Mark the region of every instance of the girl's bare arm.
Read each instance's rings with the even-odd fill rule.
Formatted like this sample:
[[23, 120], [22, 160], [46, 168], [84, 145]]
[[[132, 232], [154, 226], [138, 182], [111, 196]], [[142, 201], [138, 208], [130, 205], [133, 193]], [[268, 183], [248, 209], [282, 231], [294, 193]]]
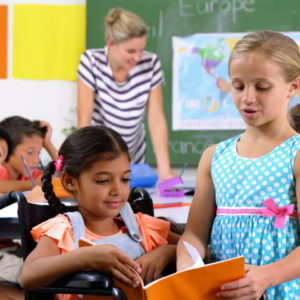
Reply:
[[195, 193], [189, 212], [188, 221], [186, 228], [177, 245], [177, 269], [180, 270], [189, 267], [194, 263], [188, 253], [183, 243], [185, 240], [198, 250], [202, 258], [205, 258], [207, 245], [210, 235], [212, 225], [215, 215], [216, 208], [215, 201], [215, 193], [210, 172], [212, 155], [216, 146], [215, 144], [205, 150], [200, 160], [197, 171], [197, 177]]
[[22, 269], [20, 281], [22, 286], [27, 289], [37, 289], [47, 285], [53, 282], [64, 275], [77, 271], [90, 270], [96, 270], [108, 272], [125, 283], [131, 285], [136, 285], [139, 281], [137, 275], [127, 266], [130, 266], [138, 272], [140, 272], [140, 266], [113, 245], [99, 245], [87, 247], [82, 247], [65, 254], [60, 254], [59, 250], [53, 239], [43, 236], [40, 240], [37, 246], [25, 261]]

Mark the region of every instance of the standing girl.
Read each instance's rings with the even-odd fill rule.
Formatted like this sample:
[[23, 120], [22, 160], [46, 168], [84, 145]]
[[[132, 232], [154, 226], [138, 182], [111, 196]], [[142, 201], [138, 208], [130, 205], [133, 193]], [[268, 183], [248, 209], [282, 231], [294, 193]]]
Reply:
[[300, 235], [299, 228], [300, 182], [300, 137], [288, 122], [287, 113], [290, 98], [294, 96], [300, 85], [300, 57], [298, 45], [290, 38], [280, 33], [269, 31], [261, 31], [247, 35], [238, 42], [232, 52], [229, 62], [229, 71], [232, 82], [232, 93], [235, 104], [247, 126], [246, 131], [242, 134], [205, 150], [199, 163], [197, 174], [197, 186], [186, 229], [178, 246], [178, 269], [184, 269], [192, 263], [181, 241], [186, 240], [195, 246], [205, 258], [207, 245], [211, 246], [211, 261], [218, 261], [241, 255], [245, 257], [247, 265], [245, 277], [236, 281], [224, 284], [217, 293], [220, 299], [258, 299], [265, 293], [269, 299], [300, 299]]
[[[24, 288], [35, 289], [42, 287], [71, 272], [89, 269], [107, 271], [123, 282], [135, 286], [138, 282], [138, 278], [128, 266], [138, 271], [145, 282], [149, 282], [159, 277], [162, 270], [170, 261], [175, 259], [177, 235], [170, 232], [170, 223], [141, 213], [134, 215], [127, 201], [129, 195], [130, 163], [127, 145], [117, 132], [111, 129], [99, 126], [88, 126], [73, 132], [62, 145], [57, 160], [49, 163], [42, 179], [44, 192], [50, 206], [58, 212], [63, 213], [66, 209], [53, 192], [51, 178], [55, 171], [61, 172], [61, 180], [64, 187], [73, 194], [78, 204], [78, 211], [59, 215], [33, 228], [32, 234], [38, 244], [34, 251], [28, 256], [24, 264], [21, 276], [21, 283]], [[100, 245], [78, 248], [78, 242], [81, 236]], [[75, 296], [67, 299], [80, 299]], [[122, 218], [117, 217], [121, 213]]]
[[144, 115], [146, 110], [149, 130], [156, 158], [159, 176], [162, 181], [174, 175], [171, 170], [168, 146], [168, 130], [163, 108], [162, 84], [163, 78], [160, 61], [156, 54], [145, 51], [147, 36], [147, 26], [141, 18], [132, 12], [118, 8], [114, 8], [109, 11], [105, 20], [105, 31], [106, 47], [99, 49], [89, 49], [84, 52], [81, 58], [78, 70], [78, 97], [77, 104], [78, 128], [92, 124], [104, 125], [114, 129], [121, 135], [128, 145], [132, 163], [144, 163], [146, 154], [146, 136], [144, 126]]

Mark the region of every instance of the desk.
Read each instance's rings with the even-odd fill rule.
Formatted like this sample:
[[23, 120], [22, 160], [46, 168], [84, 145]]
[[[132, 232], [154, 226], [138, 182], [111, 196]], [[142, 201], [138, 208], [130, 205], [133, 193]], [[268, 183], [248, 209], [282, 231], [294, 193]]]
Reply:
[[[19, 224], [17, 214], [18, 204], [14, 203], [0, 210], [0, 238], [18, 238], [20, 230], [19, 229]], [[164, 216], [177, 223], [182, 224], [186, 223], [190, 205], [185, 206], [167, 207], [154, 209], [155, 216]], [[192, 201], [192, 196], [186, 196], [182, 198], [178, 198], [174, 197], [170, 198], [159, 197], [157, 190], [149, 190], [149, 192], [154, 204], [170, 202], [182, 202], [188, 204]]]
[[[185, 196], [180, 198], [174, 197], [167, 197], [169, 198], [159, 196], [158, 192], [155, 191], [154, 193], [150, 193], [150, 195], [153, 201], [154, 207], [154, 213], [156, 217], [162, 216], [166, 217], [175, 222], [179, 224], [186, 224], [191, 201], [192, 201], [192, 196]], [[162, 203], [166, 204], [171, 203], [179, 203], [177, 204], [181, 206], [168, 207], [168, 204], [164, 207], [160, 208], [155, 208], [156, 203], [157, 204], [161, 204]]]
[[18, 206], [16, 202], [0, 210], [0, 238], [12, 238], [12, 239], [20, 237], [19, 232], [20, 232], [18, 219], [17, 216], [17, 210]]

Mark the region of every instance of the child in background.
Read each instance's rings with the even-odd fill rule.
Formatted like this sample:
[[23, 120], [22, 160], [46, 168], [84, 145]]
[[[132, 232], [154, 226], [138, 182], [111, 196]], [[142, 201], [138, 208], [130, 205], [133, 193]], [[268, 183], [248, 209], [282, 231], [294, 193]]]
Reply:
[[51, 125], [43, 121], [31, 121], [19, 116], [15, 116], [4, 119], [0, 124], [9, 134], [13, 142], [12, 152], [7, 161], [0, 168], [0, 192], [3, 193], [13, 190], [24, 191], [33, 189], [33, 185], [28, 176], [21, 159], [22, 155], [29, 167], [33, 178], [37, 184], [41, 184], [40, 180], [42, 171], [37, 168], [40, 159], [39, 156], [42, 148], [46, 149], [52, 159], [55, 159], [57, 152], [51, 141], [52, 130]]
[[[9, 239], [4, 239], [0, 238], [0, 281], [5, 281], [13, 283], [17, 283], [22, 263], [21, 253], [20, 249], [20, 245], [16, 243]], [[4, 128], [0, 127], [0, 166], [3, 162], [7, 161], [12, 151], [13, 144], [11, 139], [8, 133]], [[16, 288], [11, 287], [0, 283], [0, 299], [11, 299], [20, 300], [25, 298], [22, 291]]]
[[[142, 19], [134, 13], [124, 9], [116, 7], [111, 9], [106, 15], [104, 24], [106, 44], [104, 48], [86, 50], [81, 57], [78, 69], [77, 114], [77, 128], [94, 124], [107, 126], [119, 132], [128, 145], [132, 163], [144, 163], [146, 158], [146, 137], [145, 124], [147, 123], [156, 159], [159, 180], [163, 181], [175, 175], [171, 169], [170, 164], [168, 134], [168, 128], [163, 107], [163, 95], [162, 91], [163, 75], [159, 58], [155, 53], [145, 51], [148, 27]], [[145, 123], [144, 115], [148, 115]]]
[[[137, 286], [138, 278], [128, 266], [133, 267], [147, 283], [159, 277], [161, 272], [168, 263], [175, 259], [176, 245], [179, 236], [170, 231], [170, 223], [141, 213], [133, 214], [130, 206], [127, 202], [129, 196], [130, 162], [127, 145], [118, 133], [111, 129], [100, 126], [87, 126], [72, 133], [61, 146], [57, 160], [49, 163], [44, 172], [42, 180], [45, 197], [49, 201], [49, 205], [59, 213], [63, 213], [66, 209], [53, 192], [51, 179], [55, 171], [61, 172], [61, 181], [66, 190], [73, 194], [78, 204], [78, 211], [67, 215], [61, 214], [33, 228], [32, 234], [38, 245], [25, 261], [21, 276], [21, 283], [24, 288], [35, 289], [42, 287], [71, 272], [88, 269], [106, 271], [127, 284]], [[100, 245], [77, 248], [78, 237], [83, 237]], [[81, 299], [76, 295], [68, 295], [68, 299]], [[72, 226], [75, 219], [82, 226]], [[136, 226], [128, 226], [128, 221]], [[121, 211], [122, 218], [117, 217]]]
[[183, 269], [193, 264], [183, 244], [184, 239], [197, 248], [202, 257], [205, 257], [207, 243], [211, 245], [211, 261], [218, 261], [242, 255], [247, 261], [245, 278], [222, 285], [216, 295], [221, 299], [260, 299], [264, 293], [268, 300], [283, 299], [300, 299], [300, 237], [299, 226], [300, 182], [300, 135], [290, 126], [287, 116], [289, 101], [296, 93], [300, 85], [300, 57], [298, 45], [290, 38], [280, 33], [269, 31], [259, 31], [245, 36], [234, 47], [229, 62], [229, 72], [232, 83], [232, 93], [235, 104], [247, 126], [244, 133], [206, 149], [201, 158], [198, 166], [196, 191], [191, 207], [185, 232], [179, 242], [177, 265], [178, 269]]
[[11, 153], [13, 146], [12, 140], [11, 139], [8, 133], [5, 129], [0, 126], [0, 165], [7, 161]]

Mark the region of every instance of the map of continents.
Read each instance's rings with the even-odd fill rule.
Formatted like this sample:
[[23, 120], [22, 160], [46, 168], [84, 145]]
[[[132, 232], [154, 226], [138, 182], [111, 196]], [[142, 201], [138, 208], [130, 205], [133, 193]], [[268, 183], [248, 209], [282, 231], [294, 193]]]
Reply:
[[[230, 53], [235, 43], [247, 33], [235, 33], [221, 34], [197, 34], [186, 37], [173, 37], [173, 130], [226, 129], [243, 129], [245, 126], [234, 105], [230, 92], [230, 80], [227, 65]], [[300, 45], [300, 33], [286, 33], [294, 39]], [[300, 94], [291, 101], [291, 105], [294, 105], [300, 101]]]

